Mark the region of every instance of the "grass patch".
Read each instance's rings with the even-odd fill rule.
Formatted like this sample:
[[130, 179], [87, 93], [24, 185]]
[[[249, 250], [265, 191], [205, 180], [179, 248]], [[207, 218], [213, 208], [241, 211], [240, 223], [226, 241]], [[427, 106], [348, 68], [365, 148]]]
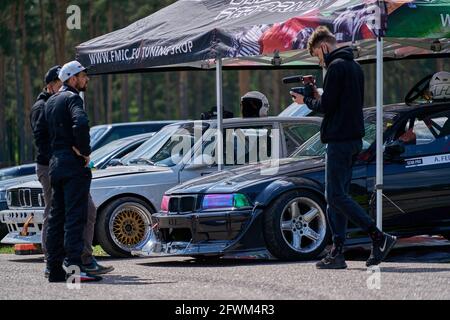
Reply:
[[[0, 254], [14, 254], [14, 246], [12, 245], [5, 245], [1, 244], [0, 247]], [[100, 245], [96, 245], [98, 246], [94, 246], [93, 252], [94, 256], [108, 256], [108, 254], [102, 249]]]
[[0, 245], [0, 254], [14, 254], [14, 246], [12, 245]]
[[102, 249], [100, 245], [96, 245], [98, 246], [94, 246], [93, 251], [93, 255], [96, 256], [108, 256], [108, 254]]

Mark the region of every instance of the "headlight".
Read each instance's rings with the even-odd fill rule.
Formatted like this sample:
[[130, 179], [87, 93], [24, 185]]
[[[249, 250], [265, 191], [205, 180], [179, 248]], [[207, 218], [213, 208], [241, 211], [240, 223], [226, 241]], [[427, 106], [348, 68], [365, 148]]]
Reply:
[[170, 196], [168, 196], [164, 195], [162, 199], [161, 206], [161, 211], [164, 212], [168, 212], [169, 210], [169, 204]]
[[239, 208], [252, 207], [250, 202], [245, 195], [241, 194], [208, 194], [204, 196], [202, 203], [202, 209], [208, 210], [209, 209], [230, 208], [241, 209]]

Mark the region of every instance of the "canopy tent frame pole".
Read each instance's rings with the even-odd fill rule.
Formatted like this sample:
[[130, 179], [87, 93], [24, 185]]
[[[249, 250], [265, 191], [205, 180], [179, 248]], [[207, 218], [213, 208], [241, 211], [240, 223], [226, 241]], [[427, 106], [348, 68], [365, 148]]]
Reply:
[[223, 162], [224, 164], [223, 157], [224, 153], [223, 152], [223, 137], [222, 139], [223, 132], [223, 100], [222, 83], [223, 61], [221, 57], [216, 57], [216, 89], [217, 123], [217, 153], [218, 171], [223, 171]]
[[376, 81], [376, 183], [375, 187], [376, 191], [376, 220], [378, 229], [382, 231], [383, 205], [383, 159], [384, 161], [383, 152], [384, 152], [383, 147], [383, 37], [379, 36], [377, 38], [377, 48], [376, 71], [377, 80]]

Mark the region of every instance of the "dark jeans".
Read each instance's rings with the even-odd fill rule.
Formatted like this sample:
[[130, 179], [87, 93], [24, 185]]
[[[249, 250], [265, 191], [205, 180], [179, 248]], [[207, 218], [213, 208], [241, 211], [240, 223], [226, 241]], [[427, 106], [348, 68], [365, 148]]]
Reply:
[[60, 269], [64, 261], [64, 265], [74, 265], [81, 266], [82, 263], [81, 258], [83, 252], [84, 244], [83, 234], [87, 219], [88, 205], [88, 197], [92, 175], [90, 169], [83, 167], [82, 160], [69, 150], [62, 152], [55, 152], [50, 162], [50, 178], [52, 189], [52, 203], [48, 220], [47, 239], [48, 266], [50, 271]]
[[349, 141], [328, 143], [326, 157], [326, 184], [327, 214], [328, 220], [333, 236], [333, 243], [338, 244], [343, 244], [345, 240], [347, 225], [349, 219], [364, 231], [369, 232], [375, 228], [375, 223], [364, 209], [353, 200], [349, 194], [352, 175], [352, 168], [362, 147], [362, 140], [356, 140], [354, 141]]

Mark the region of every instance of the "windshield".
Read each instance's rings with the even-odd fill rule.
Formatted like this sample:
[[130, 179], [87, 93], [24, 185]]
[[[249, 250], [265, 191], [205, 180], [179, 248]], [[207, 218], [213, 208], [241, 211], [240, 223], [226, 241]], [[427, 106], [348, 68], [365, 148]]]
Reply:
[[2, 169], [4, 170], [0, 170], [0, 181], [2, 181], [10, 179], [15, 178], [17, 175], [16, 171], [11, 169]]
[[312, 110], [308, 108], [305, 104], [298, 104], [294, 102], [284, 110], [277, 116], [282, 117], [302, 117], [310, 115], [312, 112]]
[[133, 152], [122, 159], [122, 163], [126, 165], [134, 165], [139, 164], [161, 166], [170, 167], [176, 165], [181, 158], [192, 148], [195, 143], [201, 139], [203, 134], [209, 127], [208, 123], [202, 122], [201, 125], [197, 122], [194, 131], [194, 122], [186, 123], [166, 126]]
[[93, 161], [94, 165], [97, 165], [99, 161], [100, 161], [105, 157], [110, 155], [116, 151], [121, 149], [129, 144], [133, 140], [127, 139], [121, 139], [107, 144], [91, 153], [91, 161]]
[[[295, 158], [309, 157], [320, 156], [324, 156], [326, 151], [326, 145], [321, 142], [320, 137], [320, 132], [312, 137], [299, 147], [299, 149], [291, 156]], [[365, 114], [365, 135], [363, 139], [363, 144], [362, 151], [367, 150], [370, 146], [375, 141], [376, 135], [376, 114], [373, 112]], [[390, 112], [384, 112], [383, 133], [388, 127], [392, 125], [395, 117], [398, 113]]]

